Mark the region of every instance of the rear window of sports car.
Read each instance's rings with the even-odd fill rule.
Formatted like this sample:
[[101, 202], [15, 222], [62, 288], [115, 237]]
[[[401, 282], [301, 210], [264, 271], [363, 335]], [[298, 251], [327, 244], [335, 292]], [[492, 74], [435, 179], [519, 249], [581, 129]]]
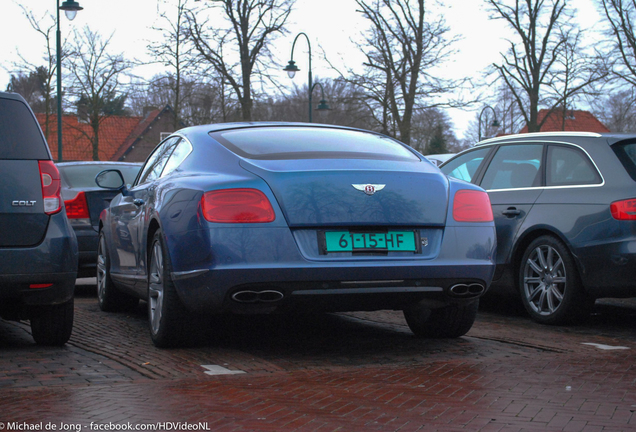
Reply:
[[391, 138], [366, 132], [323, 128], [297, 127], [266, 127], [264, 128], [249, 128], [210, 132], [211, 136], [227, 148], [238, 155], [250, 159], [271, 160], [294, 159], [366, 159], [420, 161], [419, 157], [405, 146]]

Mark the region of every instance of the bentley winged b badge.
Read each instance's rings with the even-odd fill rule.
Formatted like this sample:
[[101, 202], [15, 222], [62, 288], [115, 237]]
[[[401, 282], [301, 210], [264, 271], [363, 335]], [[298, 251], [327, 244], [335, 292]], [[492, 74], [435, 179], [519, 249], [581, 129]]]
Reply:
[[368, 195], [372, 195], [376, 192], [381, 190], [387, 185], [381, 184], [352, 184], [352, 186], [356, 189], [361, 191]]

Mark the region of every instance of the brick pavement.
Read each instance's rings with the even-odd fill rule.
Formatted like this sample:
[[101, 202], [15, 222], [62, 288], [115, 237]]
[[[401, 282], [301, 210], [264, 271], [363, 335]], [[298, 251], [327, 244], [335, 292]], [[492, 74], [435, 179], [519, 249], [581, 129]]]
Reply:
[[[105, 423], [204, 422], [213, 431], [286, 430], [384, 430], [391, 431], [444, 430], [520, 431], [524, 430], [619, 431], [636, 430], [636, 372], [633, 365], [635, 319], [624, 314], [621, 326], [598, 323], [573, 329], [539, 326], [522, 317], [482, 314], [467, 337], [450, 341], [425, 341], [412, 338], [399, 314], [390, 312], [349, 314], [345, 317], [316, 317], [303, 322], [286, 319], [238, 320], [233, 329], [219, 329], [197, 346], [178, 350], [156, 350], [149, 341], [143, 309], [127, 314], [103, 314], [96, 310], [95, 299], [79, 298], [77, 312], [77, 325], [70, 343], [62, 349], [36, 347], [28, 338], [28, 328], [23, 324], [0, 322], [0, 422], [47, 423], [81, 423], [87, 428], [90, 422]], [[240, 375], [206, 376], [201, 364], [215, 364], [248, 372]], [[588, 342], [627, 346], [629, 350], [604, 351], [581, 343]]]

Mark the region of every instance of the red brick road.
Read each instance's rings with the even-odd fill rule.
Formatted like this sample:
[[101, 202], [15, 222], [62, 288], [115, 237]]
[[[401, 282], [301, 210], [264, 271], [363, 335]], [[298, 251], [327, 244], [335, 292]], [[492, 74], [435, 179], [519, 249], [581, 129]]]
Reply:
[[[129, 423], [145, 426], [159, 422], [203, 422], [212, 431], [336, 431], [380, 430], [385, 431], [442, 430], [523, 431], [555, 430], [578, 431], [636, 431], [636, 372], [633, 365], [635, 314], [628, 309], [610, 309], [591, 319], [589, 325], [566, 329], [540, 326], [523, 317], [482, 313], [468, 336], [456, 340], [429, 341], [412, 338], [399, 314], [391, 312], [352, 314], [348, 316], [318, 316], [302, 321], [290, 319], [251, 319], [232, 322], [230, 328], [216, 329], [197, 347], [174, 350], [157, 350], [149, 343], [143, 308], [131, 314], [104, 314], [98, 311], [93, 297], [77, 299], [77, 324], [71, 341], [64, 349], [40, 348], [32, 344], [25, 324], [0, 322], [0, 421], [6, 427], [60, 425], [79, 423], [88, 431], [90, 424], [123, 428]], [[209, 376], [201, 365], [219, 365], [244, 374]], [[604, 350], [583, 343], [623, 346], [630, 349]]]

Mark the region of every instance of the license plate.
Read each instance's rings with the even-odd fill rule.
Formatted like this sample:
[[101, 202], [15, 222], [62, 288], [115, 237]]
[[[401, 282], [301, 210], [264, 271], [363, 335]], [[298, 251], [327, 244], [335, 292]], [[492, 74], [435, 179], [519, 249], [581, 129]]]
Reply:
[[378, 232], [374, 233], [366, 232], [332, 231], [327, 231], [325, 234], [325, 248], [326, 252], [365, 252], [374, 251], [406, 251], [417, 252], [415, 237], [414, 231], [398, 231]]

